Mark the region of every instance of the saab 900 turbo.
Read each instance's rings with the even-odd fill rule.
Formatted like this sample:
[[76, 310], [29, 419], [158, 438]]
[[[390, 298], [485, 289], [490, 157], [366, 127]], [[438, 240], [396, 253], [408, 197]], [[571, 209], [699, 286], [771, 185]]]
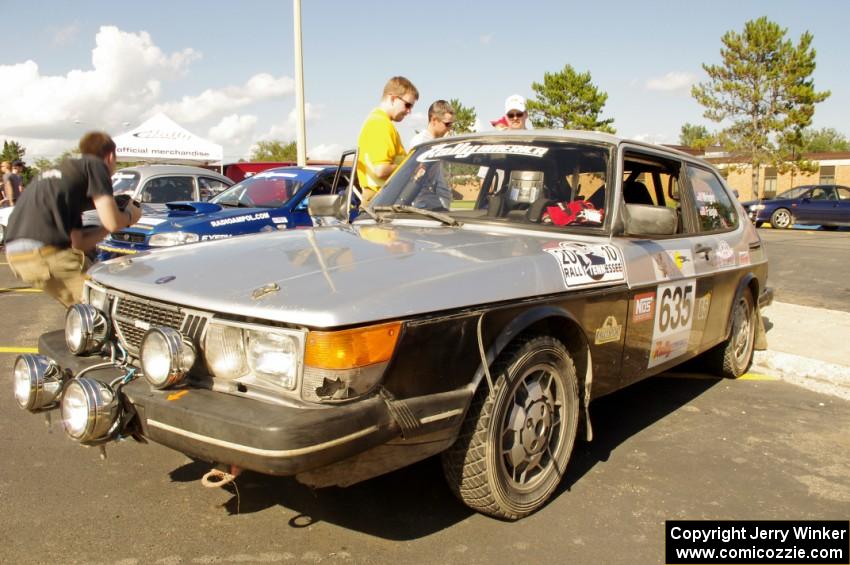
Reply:
[[445, 138], [417, 147], [354, 222], [348, 220], [354, 185], [340, 194], [311, 197], [310, 208], [318, 227], [185, 246], [103, 262], [91, 269], [83, 303], [68, 309], [64, 330], [42, 335], [38, 354], [19, 355], [14, 368], [14, 391], [18, 404], [33, 413], [58, 408], [66, 434], [83, 445], [99, 445], [128, 436], [156, 442], [212, 464], [207, 481], [225, 483], [244, 470], [294, 477], [311, 486], [349, 485], [440, 453], [449, 488], [469, 507], [502, 519], [518, 519], [542, 507], [563, 478], [577, 435], [591, 440], [591, 401], [694, 358], [696, 366], [731, 378], [743, 374], [765, 338], [759, 308], [770, 301], [765, 250], [757, 232], [717, 171], [704, 161], [670, 149], [591, 132], [522, 131]]

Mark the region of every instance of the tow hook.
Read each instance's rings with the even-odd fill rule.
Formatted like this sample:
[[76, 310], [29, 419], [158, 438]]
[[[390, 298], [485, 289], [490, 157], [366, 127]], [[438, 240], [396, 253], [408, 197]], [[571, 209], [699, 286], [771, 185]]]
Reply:
[[207, 488], [219, 488], [231, 483], [241, 474], [242, 469], [234, 465], [230, 465], [229, 472], [217, 468], [213, 468], [204, 475], [201, 480], [201, 484]]

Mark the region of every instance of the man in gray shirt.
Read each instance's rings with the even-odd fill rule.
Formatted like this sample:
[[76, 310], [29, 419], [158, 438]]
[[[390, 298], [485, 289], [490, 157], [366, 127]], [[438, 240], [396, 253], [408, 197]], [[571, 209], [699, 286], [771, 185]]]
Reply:
[[15, 204], [21, 192], [23, 163], [19, 160], [16, 160], [11, 163], [11, 170], [8, 162], [3, 162], [3, 175], [2, 180], [3, 198], [11, 207]]

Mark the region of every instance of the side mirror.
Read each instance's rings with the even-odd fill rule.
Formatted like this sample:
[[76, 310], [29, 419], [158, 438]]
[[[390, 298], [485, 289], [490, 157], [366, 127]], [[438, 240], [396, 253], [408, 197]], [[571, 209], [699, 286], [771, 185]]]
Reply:
[[340, 220], [344, 220], [346, 216], [342, 211], [346, 201], [343, 194], [333, 194], [331, 195], [317, 195], [309, 197], [308, 208], [309, 214], [314, 217], [331, 217]]
[[625, 204], [626, 215], [625, 222], [625, 231], [626, 235], [642, 236], [647, 235], [672, 235], [676, 233], [678, 221], [676, 209], [666, 207], [637, 204]]

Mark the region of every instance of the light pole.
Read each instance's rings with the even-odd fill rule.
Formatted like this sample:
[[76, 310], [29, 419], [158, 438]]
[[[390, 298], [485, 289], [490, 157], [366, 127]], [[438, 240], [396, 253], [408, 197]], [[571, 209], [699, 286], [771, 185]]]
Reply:
[[306, 163], [306, 133], [304, 99], [303, 62], [302, 49], [301, 22], [301, 0], [293, 0], [294, 14], [294, 46], [295, 68], [295, 96], [296, 106], [297, 128], [296, 146], [297, 152], [297, 164], [303, 167]]

